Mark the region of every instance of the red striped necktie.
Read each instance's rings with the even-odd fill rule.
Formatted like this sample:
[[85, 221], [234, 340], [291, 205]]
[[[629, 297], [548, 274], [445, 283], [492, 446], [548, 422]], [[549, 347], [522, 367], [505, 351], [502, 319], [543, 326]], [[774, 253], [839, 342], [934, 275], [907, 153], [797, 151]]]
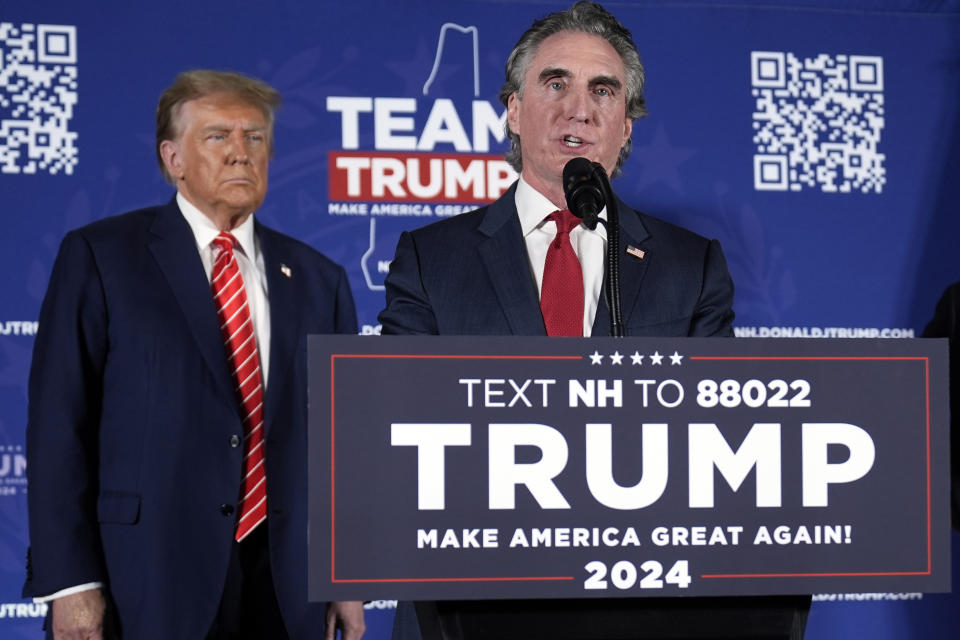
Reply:
[[541, 309], [548, 336], [583, 336], [584, 289], [581, 265], [573, 249], [569, 236], [570, 231], [581, 223], [569, 210], [560, 210], [550, 214], [547, 219], [555, 222], [557, 227], [555, 239], [550, 243], [545, 260], [543, 278], [541, 288]]
[[257, 343], [243, 281], [234, 252], [235, 237], [222, 231], [213, 241], [215, 254], [211, 283], [226, 352], [242, 411], [244, 428], [244, 476], [241, 484], [239, 513], [235, 537], [239, 542], [267, 517], [263, 407], [263, 390]]

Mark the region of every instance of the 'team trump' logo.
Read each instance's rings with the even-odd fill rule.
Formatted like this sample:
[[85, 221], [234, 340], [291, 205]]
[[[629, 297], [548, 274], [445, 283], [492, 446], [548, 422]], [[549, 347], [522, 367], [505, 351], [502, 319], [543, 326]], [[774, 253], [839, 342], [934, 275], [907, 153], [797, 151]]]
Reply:
[[[452, 215], [498, 198], [517, 177], [500, 153], [490, 153], [491, 147], [503, 143], [506, 112], [488, 101], [479, 99], [478, 32], [476, 27], [445, 23], [440, 30], [433, 67], [423, 86], [421, 98], [407, 97], [331, 96], [326, 99], [327, 110], [340, 116], [341, 150], [329, 152], [329, 188], [330, 214], [354, 213], [359, 215], [383, 213], [391, 215]], [[439, 69], [447, 36], [451, 32], [471, 37], [473, 61], [473, 100], [467, 109], [448, 98], [428, 99]], [[390, 203], [391, 211], [381, 213], [379, 203]]]

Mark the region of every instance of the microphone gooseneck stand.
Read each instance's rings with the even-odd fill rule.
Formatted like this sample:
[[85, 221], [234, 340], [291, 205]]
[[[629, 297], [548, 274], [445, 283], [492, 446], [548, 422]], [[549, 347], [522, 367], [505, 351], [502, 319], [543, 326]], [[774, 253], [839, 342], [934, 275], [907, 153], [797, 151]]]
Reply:
[[612, 191], [611, 185], [604, 168], [598, 163], [593, 163], [593, 174], [600, 183], [604, 193], [606, 203], [607, 219], [605, 223], [607, 233], [606, 254], [606, 266], [603, 285], [604, 295], [610, 314], [610, 329], [612, 337], [625, 337], [622, 321], [621, 302], [620, 246], [619, 212], [617, 200]]
[[[593, 163], [582, 157], [576, 157], [567, 162], [563, 170], [563, 184], [568, 210], [583, 221], [584, 226], [593, 231], [599, 222], [604, 222], [607, 232], [603, 289], [605, 302], [610, 313], [610, 334], [615, 337], [624, 337], [621, 308], [620, 237], [618, 205], [605, 170], [599, 163]], [[602, 220], [598, 215], [605, 205], [607, 212], [607, 220]]]

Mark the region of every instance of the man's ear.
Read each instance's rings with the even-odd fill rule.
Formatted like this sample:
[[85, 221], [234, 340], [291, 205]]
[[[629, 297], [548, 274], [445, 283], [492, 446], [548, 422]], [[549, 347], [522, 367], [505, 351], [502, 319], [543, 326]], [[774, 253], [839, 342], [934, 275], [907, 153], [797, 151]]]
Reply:
[[183, 177], [182, 157], [181, 157], [179, 145], [175, 142], [171, 140], [165, 140], [161, 142], [159, 150], [168, 174], [176, 180]]
[[520, 134], [519, 120], [520, 100], [516, 92], [514, 92], [508, 97], [507, 110], [507, 122], [512, 132], [519, 136]]

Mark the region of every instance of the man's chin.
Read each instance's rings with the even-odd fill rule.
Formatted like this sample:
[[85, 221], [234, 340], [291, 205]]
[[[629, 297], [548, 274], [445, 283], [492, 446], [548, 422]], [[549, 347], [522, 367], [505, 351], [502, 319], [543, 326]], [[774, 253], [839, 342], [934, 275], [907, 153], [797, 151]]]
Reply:
[[264, 194], [260, 192], [251, 185], [245, 184], [230, 187], [222, 192], [222, 200], [228, 207], [240, 209], [252, 210], [259, 206], [263, 199]]

